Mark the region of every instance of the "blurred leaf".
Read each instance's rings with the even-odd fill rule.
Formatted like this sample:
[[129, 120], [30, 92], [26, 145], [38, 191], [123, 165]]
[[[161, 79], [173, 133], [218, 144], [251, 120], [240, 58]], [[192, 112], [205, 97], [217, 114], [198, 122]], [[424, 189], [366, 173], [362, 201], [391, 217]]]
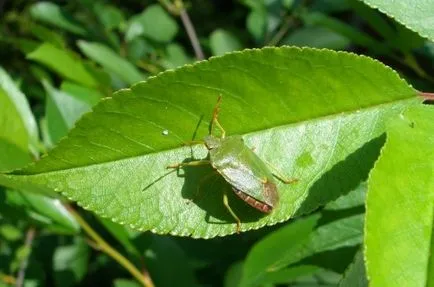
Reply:
[[102, 66], [106, 70], [119, 76], [122, 80], [131, 85], [144, 79], [144, 76], [138, 71], [136, 67], [109, 48], [108, 47], [98, 43], [93, 43], [82, 41], [78, 41], [78, 45], [81, 51], [89, 58], [93, 60]]
[[57, 247], [54, 254], [53, 259], [53, 269], [55, 273], [54, 275], [56, 286], [63, 287], [77, 286], [84, 277], [87, 272], [89, 256], [89, 248], [87, 244], [83, 238], [76, 237], [72, 245], [62, 246]]
[[99, 220], [115, 239], [119, 241], [128, 253], [138, 256], [140, 256], [140, 252], [139, 251], [134, 245], [131, 241], [133, 238], [127, 230], [126, 227], [123, 226], [110, 220], [102, 218], [98, 218]]
[[267, 283], [267, 273], [272, 273], [279, 270], [290, 263], [290, 261], [286, 259], [291, 257], [308, 239], [311, 233], [312, 233], [319, 218], [319, 215], [314, 215], [304, 219], [300, 219], [272, 233], [264, 238], [253, 246], [246, 259], [244, 265], [241, 282], [240, 286], [253, 286]]
[[22, 238], [24, 236], [23, 235], [20, 229], [10, 224], [1, 224], [0, 227], [0, 236], [1, 236], [8, 241], [16, 241]]
[[114, 282], [114, 287], [138, 287], [142, 286], [136, 281], [125, 279], [116, 279]]
[[224, 282], [224, 287], [239, 287], [241, 282], [243, 269], [243, 262], [234, 262], [229, 268], [225, 275]]
[[302, 17], [303, 21], [308, 25], [321, 26], [337, 33], [350, 40], [356, 44], [370, 49], [378, 53], [385, 53], [386, 47], [379, 42], [368, 34], [365, 33], [344, 22], [337, 19], [318, 12], [303, 14]]
[[127, 41], [130, 41], [137, 37], [142, 35], [152, 40], [165, 43], [172, 41], [176, 35], [178, 31], [178, 26], [176, 21], [158, 4], [155, 4], [148, 7], [140, 14], [132, 17], [129, 22], [129, 26], [126, 32], [125, 36]]
[[[31, 155], [26, 151], [19, 147], [14, 143], [12, 143], [7, 140], [0, 138], [0, 171], [5, 172], [24, 167], [27, 164], [32, 160]], [[2, 93], [0, 88], [0, 106], [2, 106], [1, 99]], [[1, 121], [1, 116], [0, 119]]]
[[[313, 11], [317, 11], [328, 14], [342, 12], [346, 11], [350, 9], [349, 2], [348, 0], [316, 0], [312, 5], [310, 8]], [[352, 1], [354, 0], [349, 0]]]
[[[260, 283], [275, 282], [273, 281], [281, 276], [273, 273], [279, 271], [286, 266], [317, 253], [349, 246], [354, 246], [361, 243], [363, 239], [363, 215], [353, 215], [321, 225], [314, 230], [308, 233], [300, 233], [298, 220], [289, 224], [272, 233], [257, 243], [252, 249], [248, 255], [244, 265], [243, 280], [243, 286], [247, 286], [256, 285]], [[313, 215], [299, 221], [315, 224], [319, 215]]]
[[41, 25], [39, 25], [32, 23], [30, 29], [33, 35], [37, 38], [43, 42], [47, 42], [59, 48], [63, 48], [65, 45], [64, 40], [60, 34], [52, 31], [52, 30]]
[[218, 30], [213, 31], [211, 35], [210, 36], [210, 44], [211, 50], [213, 55], [217, 55], [216, 56], [225, 54], [225, 53], [243, 49], [242, 48], [242, 45], [238, 39], [233, 35], [229, 32], [221, 29], [216, 29]]
[[229, 202], [242, 221], [241, 230], [246, 231], [277, 223], [310, 212], [352, 190], [365, 180], [377, 157], [383, 141], [385, 120], [394, 117], [409, 106], [421, 104], [418, 92], [397, 76], [394, 71], [371, 59], [342, 52], [282, 47], [242, 51], [205, 61], [174, 71], [166, 72], [121, 91], [94, 107], [93, 111], [82, 118], [67, 138], [36, 164], [8, 175], [0, 175], [0, 182], [16, 188], [22, 186], [55, 190], [98, 214], [139, 230], [150, 230], [154, 232], [206, 238], [234, 233], [237, 225], [222, 204], [222, 191], [229, 188], [221, 177], [214, 177], [209, 184], [205, 195], [190, 203], [202, 178], [212, 171], [211, 167], [181, 169], [178, 173], [166, 170], [169, 165], [193, 158], [204, 158], [207, 154], [206, 148], [200, 144], [190, 148], [183, 145], [195, 135], [197, 140], [207, 135], [212, 112], [218, 95], [223, 96], [220, 118], [229, 135], [242, 134], [248, 147], [255, 147], [255, 153], [281, 170], [289, 177], [299, 178], [298, 184], [287, 185], [277, 182], [281, 202], [269, 216], [263, 216], [229, 192]]
[[83, 26], [73, 19], [73, 17], [64, 11], [57, 5], [51, 2], [46, 2], [42, 1], [32, 5], [30, 8], [30, 13], [33, 18], [42, 22], [58, 27], [75, 34], [83, 36], [87, 34], [87, 33]]
[[326, 28], [320, 27], [305, 27], [296, 30], [290, 34], [282, 40], [282, 44], [287, 45], [315, 47], [318, 48], [325, 48], [338, 50], [342, 50], [349, 46], [350, 40], [344, 36], [340, 34]]
[[343, 276], [343, 277], [340, 283], [339, 282], [339, 287], [367, 287], [368, 285], [368, 280], [366, 276], [365, 263], [364, 261], [363, 250], [360, 250], [356, 255], [354, 259], [354, 261], [348, 268]]
[[96, 14], [100, 21], [103, 25], [105, 29], [109, 31], [110, 30], [118, 28], [121, 24], [121, 23], [125, 21], [123, 14], [120, 9], [119, 9], [114, 6], [110, 5], [106, 5], [99, 2], [95, 3], [97, 13]]
[[167, 69], [173, 69], [184, 65], [192, 62], [193, 61], [187, 54], [182, 46], [178, 44], [169, 44], [166, 48], [166, 52], [165, 56], [161, 61], [161, 65]]
[[248, 30], [255, 40], [257, 42], [261, 42], [263, 41], [266, 30], [267, 22], [267, 14], [265, 10], [266, 9], [253, 9], [249, 14], [247, 18], [247, 24], [246, 22], [247, 28]]
[[290, 287], [315, 287], [319, 286], [324, 287], [336, 287], [341, 279], [341, 275], [335, 272], [325, 269], [320, 268], [313, 273], [302, 277], [295, 280], [291, 283]]
[[370, 6], [377, 9], [406, 26], [410, 29], [429, 39], [434, 41], [434, 29], [432, 29], [434, 22], [433, 16], [434, 14], [434, 3], [432, 0], [422, 1], [405, 1], [383, 0], [361, 0]]
[[145, 262], [152, 279], [156, 286], [166, 287], [178, 286], [193, 287], [198, 286], [195, 279], [194, 273], [190, 264], [189, 259], [183, 251], [172, 238], [159, 236], [153, 236], [154, 239], [145, 254]]
[[[320, 274], [325, 270], [317, 266], [309, 265], [301, 265], [299, 266], [294, 266], [290, 267], [271, 273], [267, 275], [267, 283], [275, 285], [280, 284], [290, 284], [290, 286], [298, 286], [297, 283], [300, 283], [300, 286], [317, 286], [316, 284], [313, 284], [312, 279]], [[326, 282], [318, 282], [320, 286], [324, 286]], [[309, 284], [305, 285], [300, 282], [306, 282], [307, 280]]]
[[67, 94], [72, 96], [81, 101], [86, 103], [91, 107], [97, 104], [104, 96], [97, 90], [76, 84], [72, 82], [64, 81], [61, 85], [61, 90]]
[[56, 143], [67, 134], [77, 120], [85, 113], [91, 111], [91, 104], [89, 104], [88, 100], [85, 101], [58, 90], [51, 86], [47, 81], [43, 80], [43, 85], [47, 93], [46, 108], [46, 115], [47, 127], [50, 135], [50, 139], [55, 143]]
[[37, 154], [37, 148], [39, 137], [36, 122], [25, 95], [19, 90], [10, 76], [0, 66], [0, 106], [2, 110], [0, 118], [0, 137], [8, 141], [24, 151], [30, 150], [35, 154]]
[[434, 162], [434, 108], [430, 106], [421, 106], [409, 109], [394, 120], [389, 122], [387, 130], [387, 140], [380, 157], [370, 175], [368, 183], [366, 230], [365, 241], [366, 248], [365, 253], [370, 286], [431, 286], [434, 278], [432, 248], [434, 188], [433, 166]]
[[35, 218], [38, 222], [43, 224], [46, 228], [65, 233], [77, 233], [79, 229], [79, 225], [73, 217], [58, 199], [53, 199], [43, 195], [28, 192], [14, 191], [6, 191], [7, 198], [6, 200], [8, 205], [17, 208], [21, 208], [29, 216]]
[[99, 84], [86, 69], [83, 65], [79, 58], [63, 49], [60, 49], [48, 43], [44, 43], [37, 49], [28, 54], [27, 58], [38, 62], [46, 66], [54, 71], [66, 79], [69, 79], [86, 86], [93, 87], [97, 86]]
[[[138, 37], [133, 40], [129, 42], [128, 41], [128, 46], [127, 50], [128, 54], [128, 59], [133, 63], [135, 63], [145, 56], [149, 53], [153, 53], [154, 49], [148, 41], [143, 38], [139, 37]], [[171, 44], [168, 46], [173, 45], [177, 45], [175, 44]]]

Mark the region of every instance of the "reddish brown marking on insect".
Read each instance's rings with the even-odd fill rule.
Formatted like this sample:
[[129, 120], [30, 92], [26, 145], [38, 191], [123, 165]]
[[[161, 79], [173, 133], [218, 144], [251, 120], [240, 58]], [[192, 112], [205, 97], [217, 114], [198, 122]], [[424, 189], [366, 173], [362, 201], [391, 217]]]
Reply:
[[265, 213], [270, 213], [272, 210], [272, 206], [257, 200], [243, 192], [235, 188], [233, 188], [233, 190], [238, 197], [239, 197], [248, 204], [258, 210]]

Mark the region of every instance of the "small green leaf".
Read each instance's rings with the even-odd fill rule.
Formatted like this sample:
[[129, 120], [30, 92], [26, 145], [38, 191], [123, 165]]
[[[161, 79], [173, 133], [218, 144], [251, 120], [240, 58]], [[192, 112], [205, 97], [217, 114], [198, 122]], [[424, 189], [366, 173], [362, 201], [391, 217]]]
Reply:
[[49, 84], [48, 81], [43, 80], [43, 85], [48, 95], [46, 103], [46, 116], [47, 126], [50, 137], [50, 139], [56, 143], [64, 136], [65, 136], [77, 120], [85, 113], [91, 111], [91, 104], [88, 102], [56, 89]]
[[319, 48], [325, 48], [339, 50], [343, 50], [350, 44], [350, 40], [344, 36], [329, 29], [322, 27], [304, 27], [296, 30], [282, 40], [282, 44], [289, 45], [314, 47]]
[[96, 8], [95, 8], [97, 12], [96, 14], [102, 24], [107, 31], [118, 28], [121, 24], [121, 23], [125, 21], [122, 11], [114, 6], [110, 5], [105, 5], [98, 2], [97, 4], [96, 2]]
[[377, 9], [398, 21], [412, 30], [429, 39], [434, 41], [434, 29], [432, 28], [434, 25], [434, 1], [430, 0], [399, 1], [389, 0], [361, 0], [370, 6]]
[[340, 283], [339, 282], [339, 287], [367, 287], [368, 285], [368, 280], [366, 276], [365, 263], [364, 259], [363, 252], [361, 249], [356, 255], [353, 262], [348, 268], [345, 273]]
[[30, 8], [30, 13], [33, 18], [45, 23], [51, 24], [52, 25], [63, 29], [73, 33], [79, 35], [83, 36], [87, 34], [86, 30], [80, 24], [64, 11], [57, 5], [51, 2], [39, 2], [34, 4]]
[[[263, 216], [229, 192], [229, 202], [242, 220], [241, 230], [245, 231], [278, 223], [311, 211], [353, 190], [366, 178], [376, 159], [384, 139], [385, 120], [398, 114], [409, 106], [421, 104], [417, 93], [391, 69], [369, 58], [341, 52], [283, 47], [237, 52], [164, 73], [114, 94], [112, 98], [102, 101], [80, 120], [67, 138], [35, 165], [8, 175], [0, 175], [0, 183], [15, 187], [26, 187], [30, 190], [56, 190], [98, 214], [136, 229], [206, 238], [234, 233], [236, 224], [222, 204], [222, 191], [231, 189], [218, 176], [207, 184], [208, 188], [194, 203], [188, 201], [196, 194], [202, 178], [213, 170], [209, 167], [188, 168], [175, 172], [167, 170], [167, 166], [191, 158], [192, 149], [183, 145], [194, 137], [201, 140], [207, 134], [213, 108], [219, 95], [223, 97], [219, 120], [229, 135], [240, 134], [259, 157], [273, 164], [287, 176], [299, 179], [298, 183], [290, 185], [278, 184], [280, 203], [269, 216]], [[207, 149], [200, 144], [193, 147], [193, 156], [198, 159], [207, 156]]]
[[432, 246], [434, 209], [434, 108], [430, 106], [422, 106], [412, 108], [389, 122], [387, 136], [387, 140], [380, 157], [369, 177], [368, 187], [365, 236], [367, 271], [371, 286], [429, 286], [433, 284], [434, 273], [433, 266]]
[[266, 31], [267, 23], [267, 14], [265, 10], [266, 9], [260, 8], [262, 9], [253, 9], [249, 14], [247, 18], [247, 22], [246, 25], [248, 30], [252, 35], [256, 41], [257, 42], [261, 42], [263, 39]]
[[173, 69], [184, 65], [192, 62], [192, 60], [187, 54], [182, 46], [178, 44], [169, 44], [166, 48], [166, 53], [165, 57], [161, 60], [161, 65], [167, 69]]
[[63, 287], [77, 286], [83, 278], [87, 272], [87, 269], [89, 257], [89, 249], [88, 245], [85, 240], [77, 237], [72, 245], [62, 246], [57, 247], [54, 253], [53, 258], [53, 263], [54, 277], [56, 284], [56, 286]]
[[37, 145], [39, 137], [36, 122], [25, 95], [17, 87], [12, 79], [1, 66], [0, 69], [0, 107], [2, 108], [2, 112], [0, 115], [0, 137], [24, 151], [30, 150], [35, 154], [37, 154]]
[[[24, 167], [27, 164], [32, 160], [30, 153], [17, 146], [15, 143], [12, 143], [7, 140], [0, 138], [0, 171], [5, 172]], [[1, 96], [1, 89], [0, 91], [0, 98]], [[1, 105], [1, 99], [0, 102]], [[1, 123], [0, 126], [1, 128]]]
[[154, 4], [146, 8], [142, 13], [131, 18], [126, 34], [126, 40], [129, 41], [133, 40], [136, 37], [142, 35], [154, 41], [166, 43], [172, 41], [178, 31], [178, 26], [175, 20], [158, 4]]
[[81, 101], [86, 103], [90, 106], [93, 106], [97, 104], [104, 96], [97, 90], [76, 84], [72, 82], [64, 81], [61, 85], [61, 90], [66, 93], [72, 96]]
[[66, 79], [69, 79], [86, 86], [93, 87], [97, 86], [98, 82], [94, 78], [85, 68], [82, 64], [79, 58], [75, 56], [63, 49], [58, 48], [48, 43], [44, 43], [35, 50], [28, 54], [27, 58], [38, 62], [46, 66], [54, 71]]
[[236, 37], [229, 32], [221, 29], [216, 29], [218, 30], [213, 31], [211, 35], [210, 36], [210, 44], [211, 50], [213, 55], [222, 55], [228, 52], [230, 52], [242, 49], [242, 45]]
[[24, 236], [23, 235], [20, 229], [15, 226], [8, 224], [4, 224], [0, 225], [0, 236], [1, 236], [8, 241], [16, 241], [22, 238]]
[[129, 84], [133, 84], [144, 79], [144, 76], [139, 72], [135, 66], [106, 46], [98, 43], [94, 43], [86, 42], [81, 40], [77, 42], [80, 49], [87, 57], [101, 65], [105, 69], [109, 72], [115, 74], [124, 81]]

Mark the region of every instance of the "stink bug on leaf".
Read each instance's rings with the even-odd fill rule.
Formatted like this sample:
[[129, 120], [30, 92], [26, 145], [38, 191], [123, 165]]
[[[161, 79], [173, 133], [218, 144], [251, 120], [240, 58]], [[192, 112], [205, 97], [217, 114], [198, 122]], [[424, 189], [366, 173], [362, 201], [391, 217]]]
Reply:
[[[287, 184], [298, 181], [294, 179], [287, 180], [279, 174], [270, 170], [276, 170], [256, 155], [253, 150], [246, 146], [242, 137], [238, 135], [226, 136], [225, 131], [218, 120], [218, 116], [221, 100], [221, 95], [218, 100], [213, 112], [210, 133], [201, 143], [205, 144], [209, 152], [209, 159], [193, 161], [171, 165], [167, 168], [179, 168], [185, 166], [211, 165], [231, 186], [236, 195], [251, 206], [264, 213], [270, 213], [278, 203], [279, 199], [276, 182], [274, 177]], [[226, 193], [223, 194], [223, 203], [229, 212], [237, 222], [237, 234], [240, 230], [240, 219], [233, 211], [229, 205]], [[215, 127], [219, 128], [221, 132], [220, 137], [214, 136], [213, 131]]]

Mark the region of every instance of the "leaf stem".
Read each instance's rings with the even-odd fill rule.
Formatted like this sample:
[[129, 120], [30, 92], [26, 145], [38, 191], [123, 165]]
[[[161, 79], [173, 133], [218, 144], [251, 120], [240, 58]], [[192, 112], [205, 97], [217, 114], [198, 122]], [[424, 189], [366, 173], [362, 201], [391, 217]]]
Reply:
[[162, 0], [158, 0], [162, 6], [163, 6], [172, 14], [180, 17], [191, 43], [196, 57], [199, 60], [203, 60], [205, 57], [197, 36], [197, 34], [193, 24], [185, 8], [184, 4], [182, 0], [174, 0], [174, 3], [168, 3], [168, 1]]
[[96, 247], [100, 250], [105, 253], [112, 258], [130, 272], [131, 275], [145, 287], [155, 287], [148, 273], [146, 272], [141, 273], [132, 263], [115, 249], [112, 247], [98, 234], [96, 232], [75, 210], [69, 207], [68, 209], [80, 225], [85, 232], [93, 239]]
[[15, 285], [16, 287], [20, 287], [24, 285], [25, 275], [26, 270], [28, 265], [28, 260], [30, 256], [31, 252], [31, 247], [35, 236], [36, 230], [34, 227], [31, 227], [27, 230], [26, 234], [25, 243], [25, 247], [29, 249], [30, 251], [26, 257], [21, 262], [16, 281], [15, 280]]
[[434, 101], [434, 93], [420, 92], [418, 93], [425, 99], [423, 100], [427, 100]]

